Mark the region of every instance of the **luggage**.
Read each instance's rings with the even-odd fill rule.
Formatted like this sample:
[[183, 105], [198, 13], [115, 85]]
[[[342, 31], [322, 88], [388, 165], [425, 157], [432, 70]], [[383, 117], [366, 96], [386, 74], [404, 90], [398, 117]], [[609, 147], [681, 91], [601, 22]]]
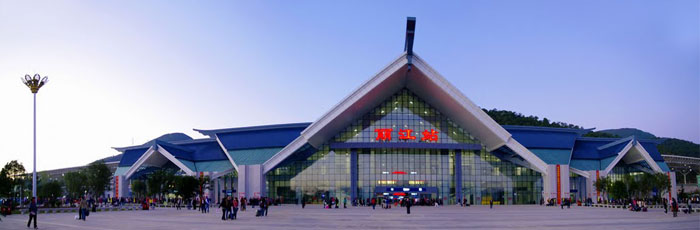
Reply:
[[263, 210], [257, 210], [256, 215], [256, 217], [263, 216]]

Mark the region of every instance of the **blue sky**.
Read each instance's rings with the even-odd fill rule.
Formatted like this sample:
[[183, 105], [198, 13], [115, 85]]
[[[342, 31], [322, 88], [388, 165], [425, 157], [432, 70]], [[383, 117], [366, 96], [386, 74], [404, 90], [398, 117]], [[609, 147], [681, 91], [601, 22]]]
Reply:
[[219, 128], [315, 120], [403, 51], [406, 16], [417, 16], [415, 51], [480, 107], [511, 110], [597, 129], [635, 127], [665, 137], [673, 137], [700, 142], [700, 3], [693, 1], [333, 1], [0, 1], [0, 128], [0, 164], [17, 158], [27, 166], [31, 166], [31, 93], [21, 84], [20, 76], [37, 73], [49, 76], [50, 82], [38, 95], [38, 170], [80, 165], [117, 153], [109, 147], [138, 144], [168, 132], [182, 132], [200, 138], [191, 128]]

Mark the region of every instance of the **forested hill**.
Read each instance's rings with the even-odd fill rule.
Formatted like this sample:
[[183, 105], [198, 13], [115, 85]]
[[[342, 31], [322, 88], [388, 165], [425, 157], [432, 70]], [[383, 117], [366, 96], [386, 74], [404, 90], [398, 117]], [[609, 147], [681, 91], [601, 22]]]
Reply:
[[[589, 137], [619, 138], [633, 135], [640, 139], [663, 139], [664, 141], [658, 145], [658, 150], [663, 154], [696, 157], [700, 158], [700, 145], [692, 142], [674, 138], [666, 138], [658, 137], [650, 133], [638, 129], [630, 128], [624, 128], [620, 129], [616, 129], [602, 130], [585, 134], [584, 136]], [[553, 121], [546, 118], [540, 118], [536, 116], [527, 116], [516, 112], [504, 110], [492, 109], [491, 110], [483, 109], [486, 113], [498, 123], [502, 125], [511, 125], [534, 126], [562, 128], [566, 128], [583, 129], [583, 127], [576, 125], [563, 122]]]

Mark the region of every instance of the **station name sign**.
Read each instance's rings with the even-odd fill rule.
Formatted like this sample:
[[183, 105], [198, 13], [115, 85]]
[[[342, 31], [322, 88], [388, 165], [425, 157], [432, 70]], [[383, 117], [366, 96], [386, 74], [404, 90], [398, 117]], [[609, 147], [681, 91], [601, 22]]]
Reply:
[[[388, 141], [392, 140], [392, 136], [393, 128], [378, 128], [374, 130], [377, 135], [375, 140], [380, 141]], [[438, 132], [433, 129], [426, 129], [422, 132], [422, 136], [420, 141], [429, 142], [438, 142]], [[412, 129], [399, 129], [398, 134], [398, 140], [415, 140], [418, 138], [412, 135], [413, 131]]]

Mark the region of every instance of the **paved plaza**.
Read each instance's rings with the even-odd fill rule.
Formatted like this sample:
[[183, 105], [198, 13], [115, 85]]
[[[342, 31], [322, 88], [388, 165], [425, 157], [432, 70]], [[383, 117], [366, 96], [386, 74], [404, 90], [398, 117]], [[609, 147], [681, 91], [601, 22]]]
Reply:
[[[190, 210], [177, 210], [170, 208], [163, 208], [147, 211], [124, 211], [91, 213], [86, 222], [75, 220], [75, 213], [44, 214], [39, 216], [39, 229], [164, 229], [168, 230], [181, 229], [354, 229], [513, 229], [581, 229], [592, 230], [615, 229], [700, 229], [700, 215], [696, 214], [691, 215], [679, 213], [679, 217], [675, 218], [659, 209], [644, 213], [638, 213], [617, 209], [578, 207], [562, 210], [558, 208], [535, 206], [495, 206], [493, 210], [486, 206], [480, 206], [464, 208], [458, 206], [438, 207], [413, 207], [411, 215], [406, 215], [404, 208], [393, 208], [389, 210], [361, 207], [333, 209], [323, 209], [317, 205], [310, 205], [303, 209], [299, 206], [289, 205], [280, 207], [274, 206], [270, 208], [268, 217], [256, 218], [253, 211], [239, 212], [239, 219], [232, 221], [222, 221], [220, 209], [212, 209], [209, 215]], [[26, 229], [27, 215], [12, 215], [4, 218], [0, 225], [0, 229]]]

